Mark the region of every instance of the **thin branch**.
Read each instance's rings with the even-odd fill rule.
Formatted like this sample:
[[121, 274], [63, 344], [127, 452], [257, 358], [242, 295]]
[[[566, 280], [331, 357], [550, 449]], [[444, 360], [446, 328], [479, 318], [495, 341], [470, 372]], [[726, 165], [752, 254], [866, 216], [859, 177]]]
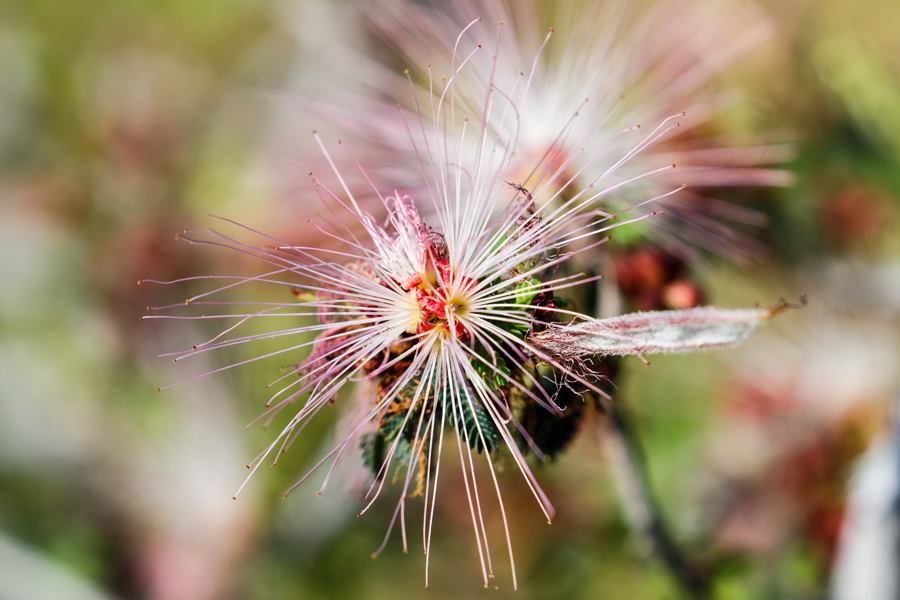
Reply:
[[623, 416], [621, 406], [617, 405], [607, 409], [606, 416], [601, 438], [609, 463], [624, 515], [632, 532], [647, 552], [653, 554], [671, 573], [688, 597], [698, 600], [704, 600], [710, 597], [710, 578], [707, 570], [688, 560], [673, 540], [662, 520], [658, 506], [652, 497], [641, 451], [632, 430]]

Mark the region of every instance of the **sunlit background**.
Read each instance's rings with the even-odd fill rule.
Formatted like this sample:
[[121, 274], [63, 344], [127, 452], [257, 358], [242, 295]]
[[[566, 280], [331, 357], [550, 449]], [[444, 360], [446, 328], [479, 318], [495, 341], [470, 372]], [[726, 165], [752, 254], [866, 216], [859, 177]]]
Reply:
[[[0, 12], [0, 600], [86, 599], [457, 598], [470, 593], [512, 594], [503, 545], [496, 543], [497, 591], [483, 592], [467, 508], [448, 484], [439, 507], [427, 592], [420, 544], [404, 555], [396, 533], [377, 561], [369, 557], [381, 544], [393, 505], [386, 501], [359, 519], [359, 492], [334, 484], [319, 498], [315, 481], [282, 500], [282, 493], [333, 444], [334, 415], [323, 414], [275, 468], [262, 468], [234, 501], [250, 461], [271, 437], [259, 427], [243, 428], [259, 414], [281, 362], [275, 359], [159, 391], [155, 388], [253, 356], [259, 349], [241, 348], [176, 365], [158, 354], [187, 347], [215, 331], [201, 326], [138, 321], [146, 306], [183, 301], [190, 288], [136, 285], [138, 279], [170, 279], [237, 269], [235, 255], [175, 242], [177, 231], [217, 227], [208, 212], [263, 230], [301, 234], [317, 208], [301, 158], [315, 143], [291, 96], [313, 95], [343, 46], [391, 61], [391, 53], [367, 28], [361, 2], [333, 1], [5, 0]], [[794, 145], [793, 187], [721, 191], [718, 197], [767, 214], [768, 226], [752, 232], [766, 249], [738, 266], [714, 256], [695, 278], [711, 303], [728, 308], [809, 297], [809, 306], [781, 316], [739, 349], [701, 355], [629, 359], [617, 394], [642, 449], [651, 488], [666, 526], [688, 560], [709, 572], [712, 598], [842, 598], [896, 598], [899, 443], [893, 406], [898, 392], [900, 132], [900, 5], [894, 0], [763, 2], [775, 34], [710, 85], [738, 92], [741, 102], [706, 126], [723, 136], [758, 131]], [[518, 598], [676, 598], [681, 592], [676, 579], [628, 528], [595, 417], [559, 461], [536, 469], [560, 516], [549, 527], [520, 477], [507, 473], [504, 485], [519, 578]], [[854, 572], [863, 572], [874, 588], [855, 587]]]

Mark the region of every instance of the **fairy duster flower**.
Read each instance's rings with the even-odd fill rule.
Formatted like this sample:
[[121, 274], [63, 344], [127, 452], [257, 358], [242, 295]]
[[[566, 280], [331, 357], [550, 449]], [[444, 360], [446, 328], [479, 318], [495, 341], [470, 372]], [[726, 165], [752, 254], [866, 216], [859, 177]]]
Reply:
[[[761, 225], [764, 221], [757, 212], [708, 197], [710, 188], [788, 185], [791, 176], [784, 171], [766, 166], [786, 160], [791, 148], [759, 137], [715, 136], [704, 126], [736, 103], [736, 95], [711, 92], [710, 81], [771, 35], [771, 25], [745, 2], [654, 2], [562, 0], [552, 3], [480, 0], [435, 4], [385, 0], [368, 13], [375, 33], [410, 66], [413, 84], [423, 85], [450, 72], [449, 59], [457, 43], [456, 32], [475, 17], [508, 25], [494, 44], [510, 68], [496, 70], [492, 51], [469, 57], [468, 76], [454, 85], [453, 101], [458, 109], [479, 110], [485, 86], [492, 84], [508, 93], [518, 112], [516, 120], [499, 110], [489, 115], [486, 124], [501, 144], [515, 143], [516, 155], [511, 159], [510, 178], [529, 189], [540, 177], [586, 186], [602, 175], [607, 186], [641, 176], [641, 181], [603, 201], [617, 210], [686, 182], [690, 189], [661, 203], [671, 216], [642, 229], [654, 242], [685, 256], [698, 247], [735, 258], [751, 256], [759, 244], [725, 223]], [[353, 57], [353, 71], [335, 66], [328, 78], [341, 80], [340, 97], [346, 86], [356, 84], [354, 100], [333, 101], [326, 85], [317, 88], [315, 98], [297, 98], [303, 111], [352, 128], [365, 140], [358, 151], [370, 155], [366, 168], [416, 194], [428, 185], [418, 177], [416, 161], [403, 162], [407, 137], [393, 127], [388, 115], [398, 90], [409, 84], [384, 72], [385, 68], [366, 57]], [[634, 146], [630, 136], [597, 135], [597, 130], [614, 131], [651, 126], [684, 110], [681, 130], [638, 155], [617, 164]], [[647, 178], [646, 172], [671, 162], [679, 165], [678, 175], [663, 170]]]
[[[567, 291], [597, 278], [567, 274], [560, 267], [576, 256], [590, 256], [607, 240], [606, 233], [623, 223], [663, 217], [647, 205], [681, 191], [675, 187], [616, 215], [602, 208], [627, 182], [652, 174], [653, 170], [617, 181], [612, 174], [678, 124], [679, 113], [652, 127], [607, 133], [608, 140], [629, 136], [631, 147], [621, 156], [597, 168], [598, 176], [577, 186], [568, 168], [549, 169], [527, 177], [520, 174], [517, 140], [524, 127], [522, 99], [498, 83], [507, 66], [499, 47], [466, 43], [466, 32], [480, 22], [474, 20], [459, 36], [450, 56], [448, 76], [414, 99], [412, 114], [398, 107], [396, 126], [406, 133], [425, 184], [416, 198], [399, 188], [382, 191], [377, 181], [370, 182], [388, 217], [382, 224], [365, 211], [338, 167], [328, 178], [312, 174], [314, 188], [331, 214], [319, 231], [340, 242], [335, 247], [318, 248], [284, 242], [253, 231], [262, 241], [257, 247], [218, 233], [187, 232], [180, 238], [193, 243], [228, 247], [269, 267], [255, 276], [197, 277], [222, 284], [184, 303], [204, 314], [154, 314], [150, 318], [221, 318], [230, 322], [218, 336], [173, 355], [177, 361], [216, 349], [266, 339], [284, 340], [277, 352], [245, 361], [306, 352], [306, 357], [279, 380], [262, 418], [272, 418], [288, 406], [300, 406], [277, 436], [249, 466], [253, 470], [285, 449], [321, 411], [346, 402], [345, 389], [364, 379], [372, 390], [363, 417], [309, 473], [327, 465], [323, 490], [342, 456], [360, 451], [373, 476], [363, 514], [391, 481], [401, 489], [387, 535], [399, 520], [404, 549], [407, 545], [406, 512], [411, 496], [422, 498], [422, 542], [428, 565], [444, 453], [457, 453], [485, 585], [493, 572], [484, 508], [499, 507], [514, 584], [513, 543], [502, 498], [497, 463], [511, 464], [521, 473], [549, 522], [556, 512], [525, 459], [527, 454], [545, 455], [535, 424], [562, 414], [560, 385], [606, 400], [591, 364], [599, 356], [681, 351], [726, 346], [739, 342], [777, 310], [724, 310], [709, 308], [639, 314], [598, 321], [562, 302]], [[486, 52], [497, 77], [484, 80], [479, 104], [457, 102], [459, 89], [480, 73], [467, 70]], [[283, 289], [284, 299], [254, 304], [216, 300], [235, 288], [258, 285]], [[247, 322], [282, 323], [265, 333], [241, 333]], [[314, 135], [328, 163], [336, 164], [326, 142]], [[487, 468], [488, 482], [475, 477], [478, 461]], [[517, 85], [525, 87], [535, 74], [527, 72]], [[230, 303], [235, 313], [214, 314]], [[353, 161], [350, 148], [335, 146]], [[604, 135], [592, 126], [591, 137]]]

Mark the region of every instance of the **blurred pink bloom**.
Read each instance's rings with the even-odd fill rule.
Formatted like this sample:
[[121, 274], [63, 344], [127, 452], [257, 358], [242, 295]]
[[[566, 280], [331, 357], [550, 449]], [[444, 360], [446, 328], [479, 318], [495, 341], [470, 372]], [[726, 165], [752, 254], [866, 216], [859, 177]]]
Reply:
[[[559, 184], [572, 180], [577, 187], [588, 186], [601, 175], [608, 186], [641, 177], [641, 182], [603, 198], [606, 205], [618, 211], [682, 183], [690, 190], [660, 202], [670, 218], [653, 221], [646, 234], [672, 251], [689, 255], [695, 245], [736, 258], [753, 254], [757, 248], [751, 239], [737, 234], [722, 221], [762, 224], [761, 214], [705, 196], [704, 189], [738, 186], [779, 186], [791, 183], [788, 172], [764, 167], [787, 159], [789, 147], [765, 142], [760, 137], [740, 140], [712, 135], [704, 126], [736, 102], [733, 96], [709, 91], [711, 80], [772, 34], [770, 24], [748, 5], [729, 2], [648, 2], [563, 0], [549, 7], [538, 2], [506, 2], [502, 0], [476, 0], [443, 4], [440, 9], [412, 2], [381, 2], [369, 12], [375, 30], [408, 64], [413, 85], [445, 80], [453, 71], [448, 59], [456, 49], [480, 40], [485, 49], [465, 57], [469, 78], [455, 85], [451, 101], [459, 108], [480, 111], [484, 88], [489, 82], [504, 91], [516, 111], [493, 111], [485, 123], [500, 145], [516, 144], [508, 178], [529, 190], [535, 180], [552, 174]], [[327, 88], [317, 91], [316, 100], [298, 99], [304, 111], [336, 124], [367, 144], [357, 152], [365, 155], [369, 175], [401, 186], [415, 196], [425, 182], [418, 176], [416, 158], [407, 151], [408, 136], [397, 129], [394, 105], [399, 90], [410, 85], [366, 57], [352, 57], [353, 70], [334, 69], [345, 85], [357, 85], [356, 98], [334, 101]], [[639, 126], [649, 127], [684, 111], [679, 133], [647, 144], [638, 155], [628, 131]], [[496, 38], [486, 41], [475, 26], [458, 41], [455, 32], [477, 17], [490, 27], [502, 22]], [[440, 127], [462, 127], [462, 123], [441, 122]], [[599, 128], [623, 135], [596, 135]], [[504, 57], [500, 66], [492, 59], [496, 53]], [[662, 168], [675, 163], [678, 170]]]
[[[847, 482], [853, 462], [864, 451], [872, 437], [886, 427], [899, 380], [897, 373], [898, 350], [893, 321], [874, 311], [869, 315], [836, 311], [816, 304], [805, 311], [789, 337], [770, 336], [743, 357], [734, 369], [722, 396], [725, 403], [713, 430], [709, 459], [717, 493], [710, 496], [715, 505], [708, 512], [716, 514], [718, 542], [731, 549], [776, 555], [800, 536], [813, 547], [824, 569], [830, 562], [843, 518]], [[865, 295], [865, 286], [857, 284], [855, 302]], [[826, 286], [815, 297], [827, 297], [834, 287]]]

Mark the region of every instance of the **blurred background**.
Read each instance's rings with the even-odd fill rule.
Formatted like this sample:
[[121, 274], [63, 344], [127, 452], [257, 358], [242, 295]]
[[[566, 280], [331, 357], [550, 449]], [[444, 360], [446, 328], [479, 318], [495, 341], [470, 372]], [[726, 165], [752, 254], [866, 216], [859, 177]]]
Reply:
[[[296, 193], [293, 183], [307, 173], [294, 150], [312, 144], [307, 126], [283, 99], [314, 92], [315, 70], [338, 43], [377, 56], [389, 56], [367, 29], [359, 3], [344, 1], [4, 0], [0, 11], [0, 600], [51, 599], [387, 598], [423, 596], [424, 559], [417, 548], [405, 556], [395, 538], [376, 561], [369, 558], [384, 536], [393, 503], [386, 502], [358, 520], [359, 497], [334, 485], [319, 499], [314, 482], [282, 500], [282, 494], [332, 443], [333, 415], [322, 415], [275, 468], [260, 470], [235, 502], [248, 463], [270, 438], [260, 427], [243, 428], [260, 412], [279, 362], [260, 363], [158, 392], [156, 388], [255, 355], [244, 347], [179, 366], [156, 355], [186, 347], [214, 331], [201, 326], [139, 321], [147, 306], [183, 301], [190, 288], [136, 285], [136, 281], [233, 272], [235, 256], [175, 242], [176, 232], [213, 227], [209, 212], [270, 232], [305, 225], [316, 199]], [[627, 409], [662, 517], [686, 557], [708, 571], [711, 598], [897, 598], [899, 465], [896, 412], [900, 299], [900, 36], [900, 5], [892, 0], [762, 2], [776, 33], [709, 85], [740, 92], [744, 101], [706, 126], [720, 134], [767, 130], [795, 143], [792, 188], [721, 191], [717, 197], [765, 213], [769, 225], [754, 233], [766, 248], [755, 260], [738, 266], [710, 256], [711, 268], [696, 276], [711, 305], [738, 307], [809, 295], [809, 306], [780, 317], [741, 348], [718, 353], [626, 361], [617, 399]], [[560, 513], [549, 528], [520, 477], [507, 476], [505, 491], [522, 598], [677, 598], [679, 583], [629, 530], [611, 477], [598, 427], [587, 423], [568, 452], [536, 473]], [[450, 499], [436, 521], [429, 598], [455, 598], [482, 588], [468, 514], [454, 509]], [[499, 541], [497, 594], [512, 595]]]

